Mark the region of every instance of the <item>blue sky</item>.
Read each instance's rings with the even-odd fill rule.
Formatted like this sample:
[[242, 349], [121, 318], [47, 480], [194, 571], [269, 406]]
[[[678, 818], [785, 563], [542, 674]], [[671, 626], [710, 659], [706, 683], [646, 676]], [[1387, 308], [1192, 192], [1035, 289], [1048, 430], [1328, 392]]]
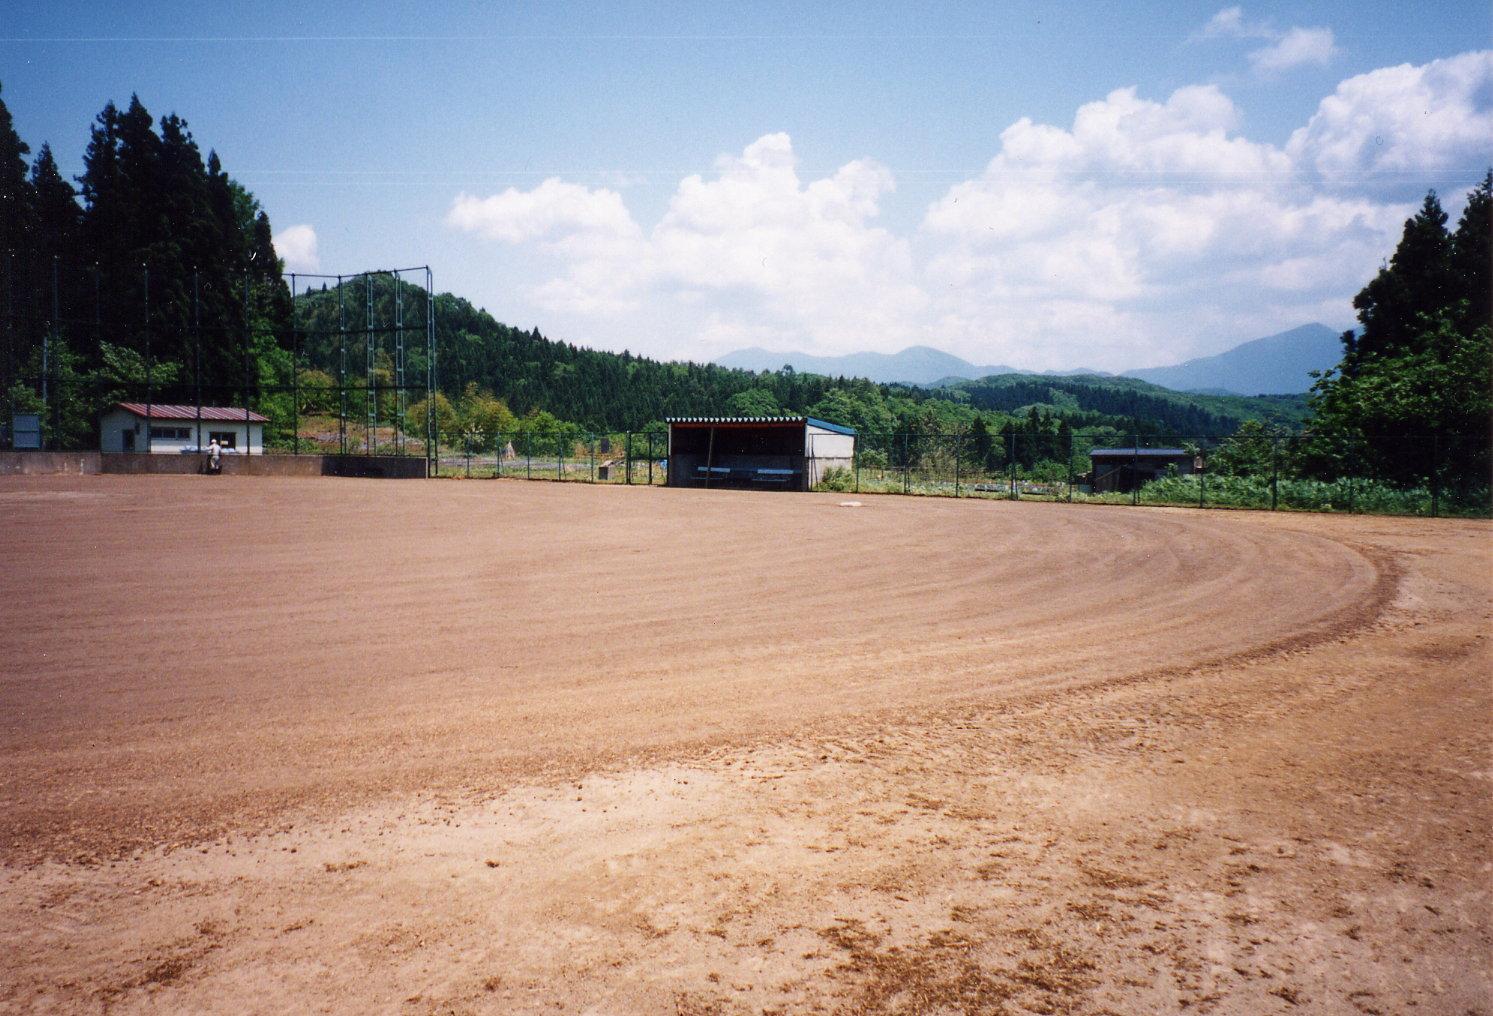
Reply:
[[932, 344], [979, 362], [1116, 369], [1176, 361], [1311, 320], [1350, 325], [1352, 295], [1393, 246], [1401, 221], [1429, 186], [1454, 206], [1493, 159], [1493, 57], [1486, 3], [1368, 4], [1198, 5], [742, 4], [113, 4], [21, 3], [0, 27], [0, 83], [24, 139], [50, 142], [66, 171], [79, 172], [89, 122], [105, 102], [138, 94], [155, 115], [176, 110], [268, 208], [291, 266], [337, 272], [391, 264], [432, 264], [438, 285], [470, 298], [504, 320], [585, 345], [701, 359], [748, 345], [826, 353]]

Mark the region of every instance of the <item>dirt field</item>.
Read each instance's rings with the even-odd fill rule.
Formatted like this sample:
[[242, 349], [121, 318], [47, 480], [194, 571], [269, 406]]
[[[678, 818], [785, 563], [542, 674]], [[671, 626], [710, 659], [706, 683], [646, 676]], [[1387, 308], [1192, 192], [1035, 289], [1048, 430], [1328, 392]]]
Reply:
[[174, 477], [0, 479], [0, 1012], [779, 1013], [1493, 1013], [1493, 753], [1490, 749], [1493, 528], [1485, 523], [866, 497], [697, 492], [549, 484]]

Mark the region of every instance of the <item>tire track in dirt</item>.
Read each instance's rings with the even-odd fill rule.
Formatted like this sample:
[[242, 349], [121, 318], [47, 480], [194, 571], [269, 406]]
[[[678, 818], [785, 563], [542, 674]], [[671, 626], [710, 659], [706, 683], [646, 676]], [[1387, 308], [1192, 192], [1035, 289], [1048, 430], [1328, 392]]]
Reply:
[[0, 745], [14, 764], [0, 786], [0, 857], [106, 853], [199, 838], [305, 808], [335, 809], [383, 794], [461, 788], [486, 790], [649, 758], [667, 758], [829, 726], [1117, 680], [1162, 678], [1311, 635], [1374, 600], [1383, 573], [1370, 558], [1327, 537], [1261, 526], [1249, 516], [1035, 504], [878, 498], [857, 509], [838, 508], [834, 499], [513, 483], [390, 484], [371, 481], [106, 477], [7, 479], [9, 523], [0, 534], [0, 601], [15, 605], [1, 630]]

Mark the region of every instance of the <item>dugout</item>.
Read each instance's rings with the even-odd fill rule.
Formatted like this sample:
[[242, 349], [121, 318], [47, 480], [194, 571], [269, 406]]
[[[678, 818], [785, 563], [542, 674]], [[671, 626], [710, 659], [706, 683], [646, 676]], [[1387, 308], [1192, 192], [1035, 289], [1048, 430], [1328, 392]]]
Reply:
[[853, 468], [856, 431], [850, 428], [807, 417], [694, 417], [669, 419], [668, 485], [678, 487], [722, 487], [742, 489], [810, 490], [832, 467]]
[[1147, 483], [1165, 477], [1173, 468], [1179, 476], [1194, 473], [1196, 464], [1192, 454], [1181, 448], [1133, 448], [1094, 448], [1090, 453], [1093, 493], [1130, 492]]

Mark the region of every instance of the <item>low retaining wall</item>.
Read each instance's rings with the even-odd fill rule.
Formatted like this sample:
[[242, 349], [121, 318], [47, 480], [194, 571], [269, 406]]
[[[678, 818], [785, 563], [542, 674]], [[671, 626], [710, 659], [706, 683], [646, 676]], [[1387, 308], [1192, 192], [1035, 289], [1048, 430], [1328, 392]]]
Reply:
[[[202, 472], [203, 457], [198, 455], [160, 455], [133, 453], [11, 451], [0, 453], [0, 475], [81, 474], [194, 474]], [[296, 455], [226, 456], [222, 457], [222, 473], [229, 475], [283, 476], [331, 476], [377, 478], [425, 478], [427, 465], [425, 458], [364, 456]]]
[[427, 478], [427, 462], [424, 458], [368, 456], [321, 456], [322, 466], [321, 475], [351, 477], [404, 479]]
[[102, 472], [101, 455], [98, 451], [64, 452], [29, 451], [0, 451], [0, 475], [22, 475], [67, 474], [93, 475]]

